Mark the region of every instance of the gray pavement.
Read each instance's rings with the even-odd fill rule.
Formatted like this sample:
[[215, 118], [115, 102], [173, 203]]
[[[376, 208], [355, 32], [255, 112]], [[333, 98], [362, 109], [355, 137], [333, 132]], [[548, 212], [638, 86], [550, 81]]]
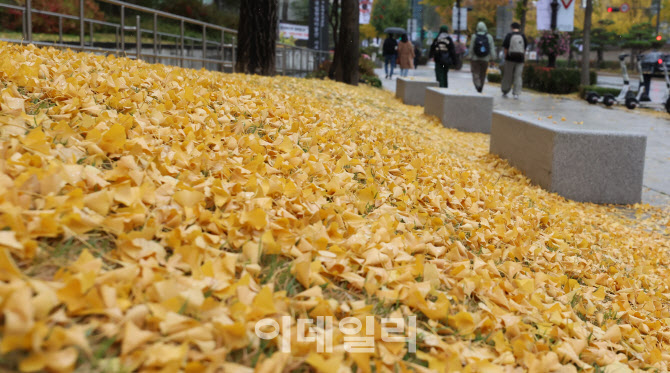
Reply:
[[[629, 110], [622, 106], [607, 108], [601, 105], [591, 105], [582, 100], [554, 95], [541, 94], [524, 91], [519, 100], [502, 98], [499, 85], [486, 83], [483, 94], [494, 96], [494, 109], [507, 111], [531, 118], [558, 124], [569, 128], [619, 131], [641, 133], [647, 135], [647, 144], [643, 185], [643, 203], [666, 207], [670, 206], [670, 114], [663, 112], [653, 112], [649, 110]], [[461, 92], [471, 94], [475, 92], [468, 65], [464, 65], [462, 71], [449, 71], [449, 89], [456, 93]], [[433, 66], [421, 66], [417, 69], [409, 71], [409, 77], [426, 78], [435, 79]], [[395, 92], [395, 80], [400, 70], [394, 71], [394, 80], [384, 79], [384, 69], [377, 69], [376, 72], [382, 79], [384, 89]]]

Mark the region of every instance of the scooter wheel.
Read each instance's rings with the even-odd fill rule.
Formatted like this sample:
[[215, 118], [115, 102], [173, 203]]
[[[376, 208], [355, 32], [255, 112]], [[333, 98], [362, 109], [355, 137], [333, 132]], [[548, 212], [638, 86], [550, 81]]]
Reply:
[[638, 102], [637, 99], [633, 98], [627, 98], [625, 102], [625, 106], [629, 109], [634, 109], [638, 106]]
[[603, 99], [603, 103], [608, 107], [611, 107], [615, 102], [615, 98], [611, 95], [605, 95]]
[[586, 99], [588, 103], [592, 104], [596, 104], [599, 100], [599, 95], [594, 92], [588, 92], [586, 96]]
[[665, 105], [666, 110], [669, 114], [670, 112], [670, 97], [669, 97], [666, 102]]

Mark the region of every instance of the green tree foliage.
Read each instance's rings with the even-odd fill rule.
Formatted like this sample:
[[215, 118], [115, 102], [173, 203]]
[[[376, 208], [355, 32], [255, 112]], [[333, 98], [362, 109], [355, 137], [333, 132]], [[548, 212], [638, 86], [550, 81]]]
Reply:
[[655, 28], [650, 22], [646, 22], [633, 25], [628, 33], [622, 36], [622, 47], [631, 49], [631, 68], [635, 68], [634, 62], [637, 55], [646, 50], [654, 48], [658, 48], [663, 45], [664, 41], [657, 41], [655, 38]]
[[371, 18], [371, 23], [380, 34], [383, 33], [385, 28], [390, 27], [399, 27], [406, 28], [410, 13], [409, 5], [407, 0], [375, 0], [373, 3]]
[[[79, 0], [63, 0], [59, 1], [47, 0], [32, 0], [32, 9], [44, 10], [51, 12], [79, 16]], [[35, 14], [32, 17], [33, 32], [38, 33], [58, 33], [58, 18], [51, 16]], [[3, 29], [14, 30], [21, 30], [23, 19], [23, 12], [16, 10], [3, 8], [0, 14], [0, 25]], [[85, 17], [94, 19], [101, 20], [105, 17], [96, 2], [92, 0], [85, 0]], [[65, 20], [63, 24], [63, 32], [70, 33], [78, 32], [80, 26], [78, 21], [70, 20]], [[26, 0], [17, 0], [15, 1], [0, 1], [14, 5], [25, 6]]]
[[655, 38], [655, 28], [648, 22], [637, 24], [632, 26], [628, 34], [623, 35], [623, 47], [630, 48], [633, 50], [633, 54], [641, 52], [645, 50], [662, 46], [663, 41], [658, 42]]
[[618, 39], [616, 33], [608, 29], [608, 26], [613, 25], [614, 21], [604, 19], [597, 22], [599, 26], [591, 30], [591, 42], [592, 40], [591, 49], [597, 51], [597, 66], [600, 66], [603, 60], [603, 52], [607, 46], [616, 44]]

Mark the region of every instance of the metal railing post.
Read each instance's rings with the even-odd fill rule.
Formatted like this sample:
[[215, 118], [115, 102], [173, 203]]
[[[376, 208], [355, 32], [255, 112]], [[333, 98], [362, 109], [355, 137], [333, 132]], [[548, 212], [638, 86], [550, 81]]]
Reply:
[[180, 51], [180, 67], [184, 67], [184, 23], [183, 18], [180, 22], [180, 36], [181, 40], [180, 42], [181, 46]]
[[158, 51], [157, 47], [158, 37], [157, 32], [158, 34], [157, 27], [158, 21], [156, 12], [155, 14], [154, 12], [153, 23], [153, 51], [154, 57], [153, 61], [154, 63], [158, 63]]
[[207, 51], [207, 34], [206, 27], [207, 26], [203, 25], [202, 33], [203, 45], [202, 49], [203, 55], [202, 67], [205, 68], [206, 68]]
[[136, 14], [136, 60], [140, 60], [141, 58], [141, 52], [142, 44], [141, 35], [141, 31], [140, 16]]
[[226, 57], [226, 32], [222, 30], [221, 31], [221, 71], [222, 73], [225, 69]]
[[287, 53], [286, 46], [284, 45], [282, 45], [282, 73], [285, 77], [287, 74]]
[[62, 17], [59, 16], [58, 18], [59, 40], [59, 44], [62, 44], [63, 42], [63, 21]]
[[32, 4], [31, 0], [26, 0], [25, 6], [26, 8], [25, 14], [26, 34], [26, 38], [28, 42], [32, 42]]
[[80, 34], [80, 46], [82, 50], [84, 49], [85, 37], [85, 26], [84, 5], [84, 0], [80, 0], [79, 8]]
[[232, 59], [233, 65], [232, 70], [234, 74], [236, 67], [236, 37], [233, 36], [232, 41]]
[[93, 46], [94, 42], [93, 34], [94, 30], [94, 26], [93, 22], [89, 22], [89, 31], [90, 45]]
[[121, 49], [121, 53], [125, 53], [125, 6], [121, 6], [120, 23], [121, 23], [120, 28], [120, 37]]

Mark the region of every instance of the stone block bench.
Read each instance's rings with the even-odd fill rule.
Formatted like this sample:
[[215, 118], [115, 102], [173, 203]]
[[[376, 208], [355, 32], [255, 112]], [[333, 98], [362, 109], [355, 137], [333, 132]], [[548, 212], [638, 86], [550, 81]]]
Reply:
[[641, 134], [607, 131], [583, 130], [564, 128], [559, 124], [542, 123], [538, 120], [523, 118], [516, 114], [510, 114], [497, 111], [493, 113], [489, 152], [507, 160], [513, 166], [519, 169], [533, 182], [549, 191], [575, 201], [608, 204], [628, 204], [639, 203], [641, 199], [644, 164], [647, 137]]
[[427, 88], [425, 94], [425, 104], [424, 113], [428, 115], [434, 115], [440, 118], [442, 125], [448, 128], [454, 128], [466, 132], [473, 132], [490, 133], [493, 107], [493, 97], [474, 93], [454, 93], [445, 88]]
[[417, 80], [400, 77], [396, 79], [396, 97], [402, 100], [402, 102], [408, 105], [416, 105], [423, 106], [425, 96], [426, 88], [431, 87], [437, 87], [438, 85], [437, 81], [421, 80]]

